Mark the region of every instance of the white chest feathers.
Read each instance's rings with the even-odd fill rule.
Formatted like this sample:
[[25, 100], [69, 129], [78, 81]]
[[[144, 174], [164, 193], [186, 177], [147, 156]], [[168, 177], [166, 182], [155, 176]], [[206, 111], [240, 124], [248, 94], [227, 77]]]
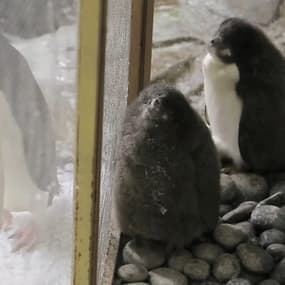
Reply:
[[232, 158], [233, 162], [240, 167], [243, 163], [240, 152], [238, 140], [239, 134], [239, 125], [242, 108], [242, 102], [236, 92], [236, 85], [239, 80], [239, 72], [237, 66], [234, 64], [226, 64], [224, 63], [216, 57], [208, 53], [203, 61], [203, 70], [205, 94], [205, 101], [207, 108], [208, 117], [210, 122], [212, 134], [217, 147], [228, 156]]

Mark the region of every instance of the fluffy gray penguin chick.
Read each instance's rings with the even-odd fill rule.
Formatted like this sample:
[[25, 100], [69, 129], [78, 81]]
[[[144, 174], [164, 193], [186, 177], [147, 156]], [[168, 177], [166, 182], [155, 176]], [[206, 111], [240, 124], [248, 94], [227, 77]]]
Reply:
[[221, 23], [209, 46], [209, 51], [203, 62], [203, 67], [206, 105], [212, 133], [220, 152], [225, 154], [232, 159], [235, 165], [239, 168], [245, 167], [261, 173], [269, 173], [285, 170], [285, 61], [281, 53], [259, 28], [239, 18], [230, 18]]
[[212, 230], [216, 225], [218, 217], [219, 195], [219, 165], [213, 141], [207, 128], [202, 120], [190, 106], [182, 94], [176, 89], [167, 86], [155, 84], [150, 86], [143, 90], [138, 98], [128, 107], [123, 127], [120, 156], [117, 166], [117, 176], [115, 192], [116, 216], [121, 231], [130, 236], [165, 242], [172, 246], [181, 247], [198, 237], [204, 232]]

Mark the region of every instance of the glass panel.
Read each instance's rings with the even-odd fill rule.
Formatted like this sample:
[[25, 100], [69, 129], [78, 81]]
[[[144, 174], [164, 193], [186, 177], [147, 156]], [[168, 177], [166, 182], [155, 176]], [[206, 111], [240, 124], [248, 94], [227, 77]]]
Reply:
[[77, 38], [78, 21], [77, 12], [78, 0], [25, 0], [21, 1], [5, 0], [0, 3], [1, 34], [0, 71], [0, 107], [1, 111], [0, 158], [0, 209], [2, 224], [0, 235], [0, 266], [1, 284], [64, 284], [72, 284], [73, 247], [74, 173], [76, 130], [76, 104]]

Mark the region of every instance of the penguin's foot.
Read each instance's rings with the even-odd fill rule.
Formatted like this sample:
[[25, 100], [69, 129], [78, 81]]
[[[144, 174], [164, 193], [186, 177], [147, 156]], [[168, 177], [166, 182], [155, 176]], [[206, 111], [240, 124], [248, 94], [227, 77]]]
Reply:
[[[17, 213], [18, 225], [15, 225], [15, 229], [12, 229], [9, 238], [13, 240], [12, 252], [15, 252], [23, 248], [24, 248], [29, 251], [30, 250], [37, 244], [39, 237], [39, 233], [38, 226], [35, 221], [31, 213], [25, 212], [21, 213]], [[21, 215], [20, 219], [19, 215]]]
[[5, 209], [3, 209], [2, 214], [1, 222], [0, 227], [0, 229], [4, 231], [8, 231], [11, 227], [12, 225], [13, 217], [10, 211], [9, 211]]
[[9, 236], [9, 239], [15, 239], [15, 242], [13, 247], [12, 248], [12, 252], [15, 252], [24, 247], [28, 250], [31, 250], [36, 244], [38, 240], [38, 236], [36, 228], [33, 226], [29, 225], [24, 228], [20, 229], [19, 228], [16, 232]]

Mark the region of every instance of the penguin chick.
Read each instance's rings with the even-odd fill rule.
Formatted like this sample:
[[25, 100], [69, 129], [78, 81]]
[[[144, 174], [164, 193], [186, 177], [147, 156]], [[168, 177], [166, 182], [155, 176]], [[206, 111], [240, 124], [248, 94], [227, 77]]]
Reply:
[[280, 52], [259, 28], [239, 18], [230, 18], [221, 23], [214, 37], [209, 44], [209, 51], [203, 62], [203, 68], [205, 92], [205, 100], [213, 137], [220, 152], [227, 154], [238, 168], [248, 168], [259, 173], [267, 173], [285, 170], [285, 164], [285, 71], [285, 63], [284, 58]]
[[169, 246], [182, 247], [205, 232], [212, 230], [216, 225], [218, 217], [219, 195], [219, 166], [215, 148], [208, 129], [196, 112], [192, 109], [182, 94], [175, 89], [167, 86], [154, 84], [143, 90], [138, 98], [128, 107], [123, 127], [120, 155], [117, 166], [117, 175], [115, 193], [115, 212], [119, 227], [124, 234], [134, 237], [139, 237], [151, 240], [166, 242]]

